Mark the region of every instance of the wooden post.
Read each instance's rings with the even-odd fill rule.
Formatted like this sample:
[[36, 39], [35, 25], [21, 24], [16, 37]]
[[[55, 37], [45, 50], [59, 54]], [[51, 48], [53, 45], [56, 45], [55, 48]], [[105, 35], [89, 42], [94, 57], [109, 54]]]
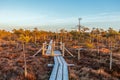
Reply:
[[56, 42], [54, 40], [54, 46], [57, 46], [55, 44]]
[[42, 50], [42, 54], [43, 56], [45, 52], [45, 48], [44, 50], [45, 46], [44, 48], [45, 44], [43, 42]]
[[65, 45], [66, 44], [62, 43], [62, 56], [64, 56], [65, 52]]
[[26, 63], [25, 52], [24, 54], [24, 65], [25, 69], [24, 67], [25, 73], [25, 77], [27, 77], [27, 67]]
[[80, 49], [78, 49], [78, 61], [80, 58]]
[[110, 48], [111, 46], [110, 58], [110, 71], [112, 68], [112, 43], [111, 41], [111, 45]]
[[45, 40], [44, 45], [45, 50], [47, 47], [47, 42]]
[[53, 57], [54, 55], [54, 41], [51, 45], [51, 53]]
[[98, 34], [96, 34], [97, 36], [96, 35], [97, 39], [97, 52], [99, 55], [99, 43]]
[[99, 55], [99, 44], [97, 39], [97, 52]]
[[35, 45], [36, 43], [36, 34], [35, 36]]
[[54, 51], [55, 49], [55, 45], [56, 47], [55, 42], [54, 40], [53, 48], [54, 46]]
[[62, 50], [63, 46], [61, 41], [60, 44], [60, 50]]
[[23, 49], [24, 61], [24, 72], [26, 78], [27, 76], [27, 67], [26, 63], [25, 50], [25, 46], [23, 42]]
[[112, 68], [112, 50], [110, 53], [110, 71]]

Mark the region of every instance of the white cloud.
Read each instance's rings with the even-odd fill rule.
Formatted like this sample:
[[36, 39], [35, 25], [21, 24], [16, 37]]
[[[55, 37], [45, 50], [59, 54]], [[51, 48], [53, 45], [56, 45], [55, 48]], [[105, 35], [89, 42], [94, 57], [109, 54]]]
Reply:
[[109, 13], [105, 12], [107, 13], [102, 13], [88, 16], [83, 16], [84, 20], [85, 18], [84, 22], [109, 22], [120, 21], [120, 13], [119, 12], [115, 12]]
[[43, 14], [41, 14], [38, 13], [38, 14], [35, 13], [33, 14], [29, 12], [25, 11], [23, 12], [22, 10], [22, 12], [18, 10], [16, 11], [11, 10], [7, 11], [9, 10], [5, 11], [7, 10], [2, 10], [0, 13], [0, 23], [3, 24], [17, 24], [15, 25], [20, 24], [31, 24], [33, 21], [33, 23], [38, 20], [41, 20], [42, 22], [42, 18], [43, 19], [47, 16]]
[[[19, 11], [5, 11], [5, 10], [1, 12], [0, 15], [0, 25], [1, 23], [4, 27], [6, 25], [11, 26], [25, 26], [23, 27], [28, 26], [26, 27], [31, 26], [48, 26], [52, 29], [63, 28], [66, 26], [68, 30], [69, 29], [76, 26], [78, 24], [78, 20], [79, 16], [74, 16], [73, 14], [73, 17], [66, 17], [64, 18], [56, 17], [44, 14], [36, 13], [38, 14], [34, 13], [35, 14], [28, 12], [24, 12], [20, 13], [22, 12], [18, 10]], [[108, 27], [113, 26], [111, 25], [118, 27], [119, 24], [114, 22], [120, 22], [120, 12], [111, 12], [113, 13], [103, 12], [105, 13], [94, 14], [96, 15], [91, 15], [81, 16], [82, 20], [81, 19], [81, 24], [86, 26], [95, 27], [99, 26]], [[47, 27], [43, 27], [41, 28], [45, 28], [49, 29]], [[111, 24], [109, 23], [112, 22]], [[1, 29], [1, 25], [0, 27]], [[14, 27], [10, 27], [12, 28]], [[56, 26], [58, 27], [55, 27]]]

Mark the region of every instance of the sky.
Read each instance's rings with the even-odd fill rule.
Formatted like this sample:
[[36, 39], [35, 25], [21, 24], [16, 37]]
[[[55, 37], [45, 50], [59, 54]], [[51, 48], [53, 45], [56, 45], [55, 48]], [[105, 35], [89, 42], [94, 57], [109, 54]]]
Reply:
[[0, 0], [0, 29], [4, 29], [21, 28], [25, 28], [29, 29], [36, 27], [43, 29], [52, 30], [61, 29], [59, 28], [71, 29], [75, 27], [78, 23], [78, 18], [82, 18], [81, 23], [81, 24], [90, 28], [94, 27], [103, 28], [108, 29], [106, 28], [112, 27], [116, 29], [120, 29], [120, 0]]

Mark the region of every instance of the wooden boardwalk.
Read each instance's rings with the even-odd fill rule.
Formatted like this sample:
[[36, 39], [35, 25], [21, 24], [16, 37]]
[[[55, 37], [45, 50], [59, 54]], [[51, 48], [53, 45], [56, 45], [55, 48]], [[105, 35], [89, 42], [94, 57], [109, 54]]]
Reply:
[[[61, 56], [54, 56], [54, 66], [49, 80], [68, 80], [68, 69], [67, 64], [63, 57]], [[58, 51], [54, 51], [56, 55], [57, 54], [60, 54], [62, 52]]]
[[[50, 76], [49, 80], [69, 80], [68, 73], [68, 67], [66, 62], [62, 56], [61, 57], [61, 52], [58, 50], [54, 50], [53, 53], [57, 55], [55, 56], [54, 57], [54, 65]], [[52, 39], [49, 44], [47, 49], [46, 54], [51, 54], [52, 44]]]
[[53, 41], [52, 39], [49, 43], [46, 53], [47, 54], [51, 54], [52, 49], [52, 45]]

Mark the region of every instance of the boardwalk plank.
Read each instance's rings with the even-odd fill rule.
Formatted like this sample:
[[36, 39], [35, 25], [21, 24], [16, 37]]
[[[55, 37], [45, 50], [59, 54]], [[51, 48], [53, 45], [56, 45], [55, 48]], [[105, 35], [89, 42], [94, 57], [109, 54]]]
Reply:
[[63, 57], [62, 56], [60, 57], [62, 62], [63, 62], [63, 80], [68, 80], [68, 69], [67, 64]]
[[62, 71], [63, 67], [62, 60], [61, 62], [60, 56], [57, 56], [59, 62], [59, 66], [57, 76], [56, 80], [62, 80], [63, 76], [62, 72], [64, 71]]
[[58, 63], [59, 65], [57, 58], [58, 57], [54, 57], [54, 66], [50, 77], [49, 80], [56, 80], [57, 73], [58, 67]]
[[[55, 50], [54, 53], [55, 54], [57, 55], [55, 56], [54, 57], [54, 65], [52, 70], [51, 75], [49, 79], [50, 80], [69, 80], [68, 75], [68, 69], [67, 64], [63, 57], [61, 56], [61, 52], [59, 50]], [[52, 44], [53, 41], [51, 40], [48, 46], [47, 52], [45, 53], [50, 54], [51, 54]]]

